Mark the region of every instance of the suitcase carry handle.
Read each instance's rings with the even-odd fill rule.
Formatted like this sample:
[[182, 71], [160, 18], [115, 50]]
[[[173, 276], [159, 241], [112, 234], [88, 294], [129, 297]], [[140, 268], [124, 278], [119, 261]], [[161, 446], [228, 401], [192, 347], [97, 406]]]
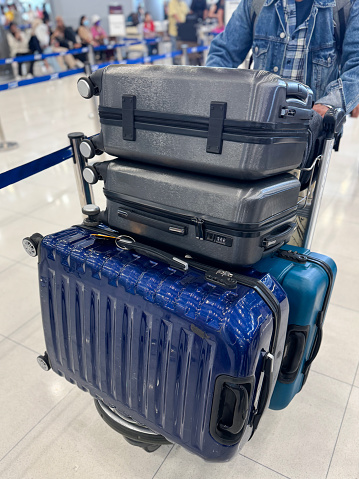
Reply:
[[152, 247], [138, 243], [131, 236], [121, 235], [115, 238], [115, 243], [117, 247], [123, 250], [134, 251], [141, 254], [144, 254], [150, 257], [164, 262], [168, 264], [175, 269], [182, 271], [188, 271], [188, 263], [176, 257]]
[[289, 240], [292, 235], [297, 228], [297, 224], [293, 222], [285, 226], [284, 231], [282, 226], [276, 230], [272, 231], [270, 235], [266, 236], [262, 241], [261, 246], [268, 250], [274, 247], [278, 248], [278, 243], [282, 242], [284, 244], [288, 240]]
[[278, 378], [280, 382], [288, 384], [292, 383], [297, 377], [305, 352], [310, 326], [302, 326], [293, 324], [288, 327], [284, 352], [281, 367]]
[[251, 422], [252, 428], [252, 432], [250, 437], [251, 439], [259, 424], [260, 420], [268, 405], [270, 400], [271, 394], [270, 394], [273, 388], [273, 378], [274, 356], [268, 352], [263, 359], [262, 370], [261, 374], [263, 379], [262, 380], [262, 385], [260, 389], [259, 395], [255, 402], [257, 405]]

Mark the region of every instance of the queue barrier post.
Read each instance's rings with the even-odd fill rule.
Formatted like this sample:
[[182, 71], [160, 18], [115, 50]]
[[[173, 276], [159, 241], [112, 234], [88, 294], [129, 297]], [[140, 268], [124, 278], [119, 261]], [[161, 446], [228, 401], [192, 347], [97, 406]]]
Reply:
[[0, 152], [9, 151], [15, 149], [19, 146], [17, 142], [12, 142], [6, 141], [4, 132], [1, 121], [0, 119]]
[[94, 204], [94, 196], [92, 186], [84, 180], [83, 175], [83, 171], [86, 166], [88, 166], [87, 160], [81, 153], [80, 149], [80, 145], [81, 141], [86, 137], [82, 132], [73, 132], [68, 135], [73, 152], [73, 158], [74, 170], [81, 208], [88, 204]]
[[181, 47], [182, 51], [181, 62], [182, 65], [188, 65], [188, 45], [186, 44], [182, 44]]

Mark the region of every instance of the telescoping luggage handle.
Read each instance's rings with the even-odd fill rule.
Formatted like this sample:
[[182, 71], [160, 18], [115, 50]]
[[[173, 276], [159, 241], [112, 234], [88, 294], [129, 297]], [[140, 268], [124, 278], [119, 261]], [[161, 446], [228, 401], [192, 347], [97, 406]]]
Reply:
[[326, 134], [326, 138], [322, 155], [320, 157], [320, 167], [311, 207], [311, 211], [305, 235], [303, 247], [310, 250], [318, 217], [325, 184], [330, 162], [331, 155], [333, 148], [337, 149], [339, 144], [341, 133], [346, 119], [344, 110], [340, 108], [330, 108], [326, 113], [323, 120], [323, 128]]
[[[270, 395], [273, 385], [273, 375], [274, 359], [276, 352], [278, 340], [278, 333], [281, 320], [281, 310], [279, 302], [270, 289], [266, 287], [264, 283], [255, 278], [218, 269], [199, 263], [190, 259], [183, 260], [155, 248], [139, 243], [129, 236], [125, 235], [114, 236], [112, 235], [106, 235], [106, 230], [93, 228], [85, 225], [81, 225], [82, 228], [93, 230], [92, 236], [99, 239], [107, 239], [114, 240], [117, 247], [123, 250], [133, 251], [140, 254], [144, 254], [157, 260], [165, 262], [175, 269], [182, 271], [187, 271], [190, 266], [205, 273], [205, 279], [209, 282], [231, 289], [235, 288], [238, 284], [243, 285], [255, 290], [271, 310], [273, 317], [273, 330], [269, 350], [263, 357], [262, 367], [257, 394], [254, 403], [254, 409], [251, 420], [252, 433], [251, 438], [258, 425], [260, 420], [269, 403]], [[233, 444], [239, 441], [244, 429], [243, 427], [241, 432], [233, 435], [233, 441], [227, 439], [222, 443], [229, 444]]]

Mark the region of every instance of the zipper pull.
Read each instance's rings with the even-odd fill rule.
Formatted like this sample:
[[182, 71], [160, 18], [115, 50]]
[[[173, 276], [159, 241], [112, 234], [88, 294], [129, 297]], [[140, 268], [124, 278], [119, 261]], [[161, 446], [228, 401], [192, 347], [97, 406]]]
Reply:
[[192, 222], [196, 223], [195, 224], [196, 238], [200, 240], [204, 240], [204, 221], [203, 219], [194, 217], [193, 219], [192, 217]]

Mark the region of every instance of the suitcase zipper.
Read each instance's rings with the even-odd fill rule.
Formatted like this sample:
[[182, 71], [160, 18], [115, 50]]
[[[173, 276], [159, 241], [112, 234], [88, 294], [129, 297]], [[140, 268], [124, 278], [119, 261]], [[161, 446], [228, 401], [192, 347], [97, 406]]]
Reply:
[[[289, 138], [294, 142], [296, 140], [307, 141], [307, 124], [292, 124], [288, 130], [284, 129], [278, 130], [278, 126], [274, 124], [272, 125], [234, 120], [224, 120], [223, 131], [223, 140], [248, 143], [276, 143]], [[135, 128], [145, 130], [207, 138], [209, 127], [209, 118], [186, 115], [159, 114], [154, 112], [135, 110], [134, 118]], [[104, 124], [122, 127], [123, 117], [122, 108], [103, 107], [99, 106], [99, 114], [101, 123]]]
[[[215, 223], [195, 216], [178, 213], [168, 212], [156, 207], [141, 205], [141, 207], [135, 202], [129, 200], [125, 200], [115, 193], [111, 192], [104, 188], [103, 190], [106, 198], [117, 203], [121, 207], [121, 211], [127, 209], [135, 214], [142, 215], [149, 218], [153, 218], [153, 216], [158, 216], [167, 220], [182, 222], [190, 225], [195, 223], [196, 233], [196, 237], [203, 240], [206, 239], [206, 229], [211, 228], [220, 234], [223, 229], [225, 235], [226, 234], [233, 235], [235, 232], [240, 233], [251, 234], [262, 233], [263, 228], [275, 228], [276, 224], [260, 224], [253, 227], [242, 225], [241, 226], [237, 225], [229, 226]], [[295, 215], [295, 211], [289, 211], [286, 216], [288, 216], [288, 221]], [[284, 216], [276, 220], [281, 224], [285, 220]], [[149, 212], [145, 209], [149, 208]]]

